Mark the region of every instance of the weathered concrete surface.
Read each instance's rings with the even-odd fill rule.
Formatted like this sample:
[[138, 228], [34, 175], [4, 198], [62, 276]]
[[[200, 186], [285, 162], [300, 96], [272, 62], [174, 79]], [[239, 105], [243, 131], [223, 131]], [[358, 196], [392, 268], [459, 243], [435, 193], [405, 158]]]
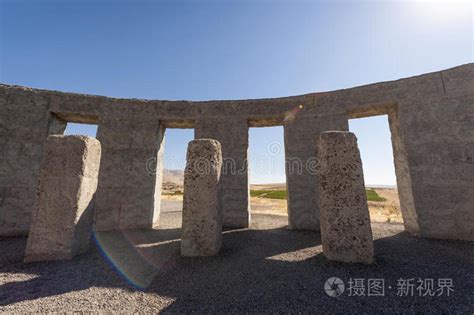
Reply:
[[221, 146], [218, 141], [210, 139], [197, 139], [190, 142], [188, 146], [184, 183], [183, 212], [181, 250], [181, 256], [210, 256], [215, 255], [219, 252], [222, 241], [222, 215], [219, 197], [219, 187], [222, 165], [222, 159]]
[[121, 118], [120, 114], [110, 114], [98, 128], [97, 138], [101, 141], [102, 149], [101, 171], [99, 178], [95, 214], [96, 230], [101, 231], [119, 229], [144, 228], [152, 228], [158, 221], [160, 209], [164, 144], [164, 130], [157, 121], [149, 122], [130, 122], [125, 112]]
[[[188, 101], [156, 101], [119, 99], [40, 90], [0, 84], [0, 226], [0, 235], [27, 234], [44, 140], [48, 135], [62, 133], [66, 121], [95, 123], [99, 124], [98, 138], [103, 143], [104, 159], [99, 181], [97, 222], [100, 229], [116, 229], [130, 227], [152, 227], [159, 213], [160, 172], [150, 174], [143, 165], [150, 159], [158, 159], [162, 151], [162, 130], [167, 127], [180, 128], [195, 128], [196, 138], [209, 137], [221, 142], [225, 165], [231, 160], [238, 173], [223, 174], [221, 192], [223, 204], [224, 226], [248, 227], [249, 219], [247, 156], [249, 127], [284, 125], [286, 159], [292, 161], [299, 159], [304, 166], [314, 154], [316, 147], [312, 140], [321, 132], [329, 130], [347, 130], [347, 119], [385, 114], [389, 115], [400, 200], [406, 229], [411, 233], [426, 237], [474, 240], [474, 188], [472, 181], [474, 173], [474, 63], [396, 81], [380, 83], [337, 91], [271, 99], [192, 102]], [[306, 169], [299, 173], [288, 175], [289, 224], [292, 229], [318, 229], [318, 177]]]
[[210, 138], [218, 140], [222, 146], [223, 166], [221, 178], [220, 194], [224, 227], [237, 228], [246, 228], [250, 226], [251, 219], [250, 210], [249, 188], [247, 155], [248, 151], [248, 130], [249, 128], [247, 120], [241, 119], [234, 118], [230, 119], [202, 119], [197, 121], [195, 129], [195, 138]]
[[327, 130], [348, 130], [348, 119], [345, 113], [328, 116], [315, 116], [304, 114], [306, 106], [303, 106], [301, 115], [285, 125], [284, 130], [286, 165], [286, 173], [288, 192], [287, 204], [289, 219], [289, 225], [292, 229], [315, 230], [320, 230], [318, 198], [319, 194], [318, 188], [319, 184], [319, 180], [315, 169], [316, 165], [315, 153], [317, 149], [315, 140], [320, 133]]
[[82, 136], [49, 136], [45, 143], [37, 196], [36, 205], [32, 214], [32, 220], [25, 253], [25, 262], [70, 259], [80, 253], [84, 252], [88, 249], [92, 230], [93, 214], [93, 199], [97, 186], [101, 151], [100, 142], [93, 138]]
[[362, 164], [355, 134], [348, 132], [331, 132], [320, 133], [317, 148], [318, 165], [317, 170], [319, 176], [320, 190], [319, 200], [320, 204], [321, 236], [324, 254], [329, 260], [353, 263], [372, 263], [374, 254], [373, 241], [363, 175]]
[[43, 92], [32, 89], [0, 85], [0, 236], [17, 235], [27, 235], [30, 223], [31, 211], [34, 205], [37, 180], [42, 153], [43, 144], [48, 134], [62, 133], [66, 125], [49, 113], [48, 108], [49, 99]]

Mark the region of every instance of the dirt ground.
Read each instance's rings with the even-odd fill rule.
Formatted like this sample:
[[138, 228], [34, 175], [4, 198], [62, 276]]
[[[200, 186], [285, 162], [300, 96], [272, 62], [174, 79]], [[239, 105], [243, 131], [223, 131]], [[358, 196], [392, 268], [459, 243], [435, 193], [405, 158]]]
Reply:
[[375, 190], [379, 196], [385, 198], [386, 201], [379, 202], [369, 201], [368, 203], [371, 221], [374, 222], [384, 222], [399, 223], [403, 223], [402, 215], [401, 214], [399, 198], [397, 189], [381, 188], [375, 188]]

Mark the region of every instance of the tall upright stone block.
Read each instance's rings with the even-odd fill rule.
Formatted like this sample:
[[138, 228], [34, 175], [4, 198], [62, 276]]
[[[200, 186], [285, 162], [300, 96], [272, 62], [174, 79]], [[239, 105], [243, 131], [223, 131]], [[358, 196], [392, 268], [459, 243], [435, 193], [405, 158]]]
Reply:
[[[404, 205], [405, 201], [400, 190], [401, 209], [407, 231], [416, 234], [421, 237], [443, 239], [474, 241], [474, 184], [474, 87], [471, 83], [471, 92], [470, 96], [454, 93], [454, 90], [459, 88], [460, 80], [455, 84], [450, 81], [448, 73], [443, 72], [444, 81], [448, 96], [427, 100], [421, 95], [418, 99], [401, 102], [398, 116], [399, 126], [402, 133], [406, 155], [406, 168], [409, 172], [410, 178], [409, 194], [412, 202], [411, 207], [414, 211], [406, 212]], [[399, 175], [397, 170], [397, 183], [399, 190], [406, 187], [399, 185]]]
[[223, 223], [223, 227], [236, 228], [246, 228], [250, 226], [251, 217], [250, 212], [248, 170], [247, 160], [248, 146], [248, 121], [244, 119], [234, 117], [233, 119], [203, 119], [196, 122], [195, 131], [195, 139], [208, 138], [215, 139], [220, 142], [222, 148], [223, 164], [220, 189], [220, 195], [222, 207]]
[[95, 215], [96, 229], [100, 231], [123, 229], [150, 229], [158, 223], [160, 211], [164, 140], [164, 130], [158, 121], [148, 122], [132, 121], [132, 122], [119, 119], [110, 119], [105, 121], [99, 126], [97, 138], [101, 141], [102, 149], [101, 171], [99, 177]]
[[36, 206], [33, 210], [31, 224], [25, 255], [25, 262], [70, 259], [76, 255], [88, 250], [92, 229], [93, 213], [93, 198], [96, 191], [101, 153], [101, 147], [99, 141], [93, 138], [82, 136], [49, 136], [45, 142], [37, 193]]
[[330, 260], [357, 263], [372, 263], [374, 254], [372, 234], [364, 182], [361, 158], [357, 145], [357, 140], [354, 134], [349, 132], [342, 132], [332, 131], [322, 133], [319, 137], [317, 155], [319, 165], [317, 169], [320, 179], [320, 209], [321, 233], [324, 255]]
[[50, 101], [47, 92], [19, 87], [12, 87], [0, 86], [0, 224], [0, 236], [27, 235], [29, 230], [31, 215], [36, 195], [36, 188], [40, 167], [44, 141], [49, 134], [59, 134], [63, 132], [66, 123], [60, 123], [47, 111]]
[[405, 230], [414, 235], [419, 235], [420, 232], [418, 215], [415, 207], [414, 196], [412, 188], [412, 178], [410, 170], [410, 165], [407, 153], [407, 149], [403, 137], [403, 128], [400, 124], [400, 120], [398, 112], [394, 109], [388, 113], [389, 124], [391, 132], [392, 148], [393, 148], [395, 169], [397, 182], [397, 187], [403, 221]]
[[293, 121], [284, 125], [284, 131], [287, 187], [288, 195], [287, 199], [289, 228], [299, 230], [314, 230], [319, 231], [320, 227], [319, 202], [319, 180], [315, 170], [316, 162], [315, 157], [315, 153], [317, 146], [314, 140], [322, 132], [329, 130], [348, 130], [348, 122], [346, 113], [334, 115], [314, 116], [302, 114]]
[[219, 197], [219, 186], [221, 173], [222, 163], [221, 145], [218, 141], [210, 139], [197, 139], [190, 142], [188, 146], [187, 159], [184, 182], [184, 192], [183, 215], [182, 230], [181, 253], [184, 256], [209, 256], [216, 255], [221, 247], [222, 237], [222, 216]]

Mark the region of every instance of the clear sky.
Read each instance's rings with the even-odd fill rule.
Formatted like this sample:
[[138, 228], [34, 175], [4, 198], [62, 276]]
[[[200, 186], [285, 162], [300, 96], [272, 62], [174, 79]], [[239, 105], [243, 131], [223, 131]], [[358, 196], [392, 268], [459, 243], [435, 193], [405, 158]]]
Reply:
[[[224, 0], [218, 1], [190, 0], [151, 1], [139, 0], [52, 1], [0, 0], [0, 82], [57, 90], [112, 96], [157, 99], [187, 99], [194, 100], [275, 97], [339, 89], [415, 75], [472, 62], [474, 58], [473, 19], [473, 5], [471, 1], [458, 2], [452, 1], [316, 1]], [[394, 184], [393, 163], [388, 126], [384, 117], [350, 122], [350, 127], [358, 136], [364, 163], [366, 182], [373, 184]], [[283, 151], [275, 155], [268, 154], [268, 147], [275, 142], [283, 143], [282, 127], [250, 130], [250, 158], [251, 182], [284, 182]], [[186, 141], [192, 138], [192, 130], [169, 132], [165, 152], [167, 161], [184, 160]], [[254, 160], [274, 159], [276, 166], [264, 171]], [[79, 133], [91, 133], [90, 129], [80, 127]]]

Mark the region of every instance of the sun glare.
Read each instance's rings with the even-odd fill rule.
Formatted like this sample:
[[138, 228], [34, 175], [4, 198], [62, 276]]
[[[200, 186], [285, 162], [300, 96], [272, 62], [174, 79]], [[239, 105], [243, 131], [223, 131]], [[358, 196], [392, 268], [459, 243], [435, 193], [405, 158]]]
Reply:
[[441, 23], [446, 22], [453, 23], [453, 21], [464, 18], [470, 14], [472, 20], [473, 3], [474, 1], [452, 1], [446, 0], [444, 1], [428, 0], [426, 1], [417, 1], [413, 3], [414, 10], [417, 16], [422, 17], [427, 20], [431, 22]]

